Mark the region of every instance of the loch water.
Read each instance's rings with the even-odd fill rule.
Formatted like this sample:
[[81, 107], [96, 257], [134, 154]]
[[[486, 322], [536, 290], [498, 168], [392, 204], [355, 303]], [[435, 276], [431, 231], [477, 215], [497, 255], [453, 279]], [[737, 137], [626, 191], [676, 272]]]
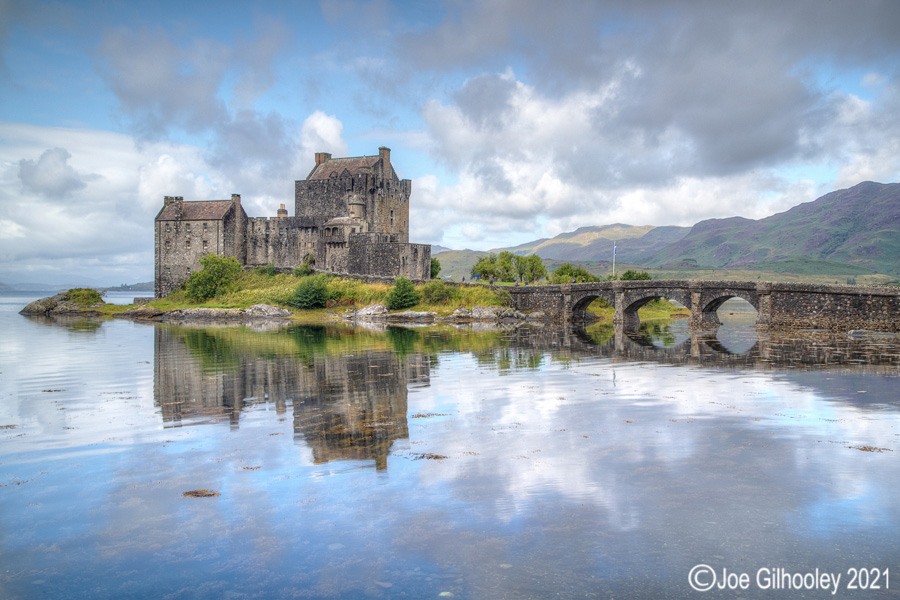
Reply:
[[751, 313], [720, 311], [723, 324], [716, 336], [690, 335], [685, 320], [646, 324], [632, 336], [599, 323], [584, 330], [550, 326], [433, 328], [192, 324], [183, 326], [81, 318], [47, 319], [16, 314], [32, 297], [0, 295], [0, 598], [733, 598], [895, 598], [900, 590], [900, 339], [888, 337], [802, 332], [779, 334], [756, 331]]

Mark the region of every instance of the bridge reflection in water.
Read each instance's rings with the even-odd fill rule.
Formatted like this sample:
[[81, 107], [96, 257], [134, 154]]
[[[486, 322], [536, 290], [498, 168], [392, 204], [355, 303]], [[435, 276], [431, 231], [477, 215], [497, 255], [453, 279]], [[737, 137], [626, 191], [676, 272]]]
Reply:
[[842, 369], [896, 375], [900, 366], [900, 338], [853, 338], [821, 332], [782, 334], [758, 333], [746, 326], [737, 338], [690, 332], [684, 320], [643, 324], [634, 332], [620, 325], [597, 325], [586, 328], [560, 326], [491, 328], [448, 330], [418, 330], [392, 327], [380, 332], [338, 327], [293, 327], [279, 331], [259, 332], [240, 327], [215, 328], [155, 326], [155, 402], [167, 427], [206, 424], [227, 424], [234, 429], [240, 427], [242, 415], [255, 408], [273, 409], [279, 421], [292, 420], [295, 443], [311, 450], [313, 462], [322, 463], [339, 460], [371, 461], [378, 470], [385, 469], [395, 441], [409, 439], [407, 399], [410, 388], [430, 385], [431, 371], [448, 351], [474, 354], [480, 363], [504, 370], [531, 370], [551, 361], [576, 361], [603, 358], [618, 362], [656, 362], [742, 369]]

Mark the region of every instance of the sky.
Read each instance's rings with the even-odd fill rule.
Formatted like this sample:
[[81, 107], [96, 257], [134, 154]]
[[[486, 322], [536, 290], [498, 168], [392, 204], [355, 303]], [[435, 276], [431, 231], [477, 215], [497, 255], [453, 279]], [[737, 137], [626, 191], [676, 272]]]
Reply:
[[690, 225], [704, 219], [737, 216], [759, 219], [862, 181], [897, 182], [900, 173], [900, 2], [867, 0], [689, 0], [555, 1], [537, 0], [178, 2], [0, 0], [0, 282], [56, 283], [83, 276], [105, 286], [153, 279], [153, 220], [167, 194], [191, 200], [224, 199], [238, 192], [249, 216], [273, 216], [283, 202], [293, 215], [294, 180], [306, 178], [318, 150], [338, 156], [374, 155], [386, 145], [400, 178], [412, 179], [410, 241], [481, 250], [506, 247], [595, 224]]

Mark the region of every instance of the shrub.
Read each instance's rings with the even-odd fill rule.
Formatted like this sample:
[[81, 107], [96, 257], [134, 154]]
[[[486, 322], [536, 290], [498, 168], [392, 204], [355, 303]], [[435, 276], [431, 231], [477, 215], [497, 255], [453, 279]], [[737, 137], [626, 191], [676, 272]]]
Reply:
[[653, 278], [646, 272], [640, 272], [633, 270], [627, 270], [621, 275], [620, 280], [650, 280]]
[[69, 301], [73, 302], [79, 305], [89, 305], [101, 303], [103, 302], [101, 295], [97, 290], [89, 288], [74, 288], [69, 290], [65, 294]]
[[318, 274], [303, 278], [296, 288], [293, 295], [288, 303], [291, 306], [302, 309], [323, 308], [327, 305], [329, 294], [327, 284], [327, 277], [323, 274]]
[[431, 257], [430, 278], [435, 279], [439, 274], [441, 270], [441, 266], [439, 261], [437, 258]]
[[222, 257], [211, 254], [205, 254], [200, 260], [203, 269], [193, 272], [185, 283], [186, 295], [192, 301], [197, 303], [206, 301], [229, 289], [237, 280], [241, 273], [241, 264], [233, 257]]
[[404, 277], [397, 277], [395, 284], [386, 299], [386, 304], [388, 309], [393, 310], [408, 308], [416, 304], [420, 301], [420, 297], [411, 281]]
[[422, 286], [421, 290], [423, 301], [428, 304], [438, 304], [446, 302], [450, 297], [450, 293], [446, 285], [441, 281], [431, 281]]
[[256, 274], [271, 276], [275, 276], [278, 272], [277, 268], [271, 263], [269, 263], [265, 266], [261, 266], [255, 269]]
[[309, 263], [309, 258], [307, 258], [301, 265], [293, 269], [292, 274], [296, 277], [303, 277], [312, 274], [313, 271]]

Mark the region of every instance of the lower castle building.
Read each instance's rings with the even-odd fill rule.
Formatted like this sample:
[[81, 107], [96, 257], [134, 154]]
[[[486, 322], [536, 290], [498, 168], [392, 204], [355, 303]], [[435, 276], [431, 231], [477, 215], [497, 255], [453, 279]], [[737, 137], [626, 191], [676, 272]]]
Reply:
[[401, 276], [418, 281], [430, 279], [431, 245], [409, 243], [409, 216], [410, 180], [400, 180], [390, 161], [390, 149], [381, 146], [378, 155], [333, 159], [329, 153], [315, 153], [315, 166], [306, 178], [295, 182], [295, 216], [290, 218], [283, 203], [274, 218], [249, 218], [242, 207], [240, 195], [234, 194], [230, 200], [184, 201], [182, 197], [165, 197], [163, 207], [155, 219], [155, 297], [165, 297], [183, 283], [192, 272], [201, 268], [199, 258], [208, 253], [234, 257], [243, 265], [251, 268], [271, 264], [280, 269], [291, 269], [305, 263], [323, 271], [360, 276], [394, 278]]

